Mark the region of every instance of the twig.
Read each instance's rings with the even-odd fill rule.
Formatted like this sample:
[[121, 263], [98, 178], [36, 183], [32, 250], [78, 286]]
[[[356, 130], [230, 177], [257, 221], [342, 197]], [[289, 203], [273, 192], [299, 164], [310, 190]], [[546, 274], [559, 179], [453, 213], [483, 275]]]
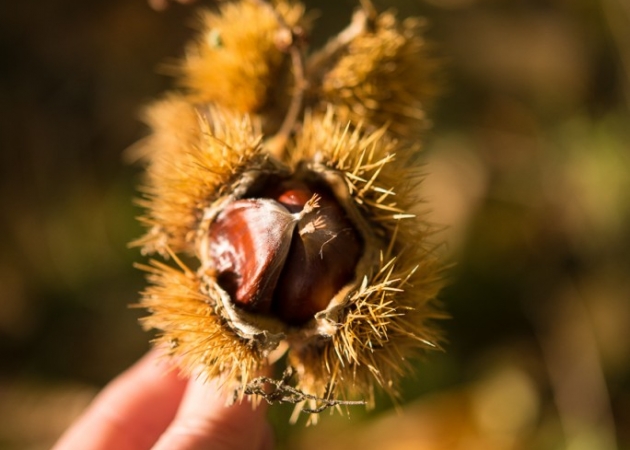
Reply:
[[368, 27], [368, 22], [370, 18], [370, 12], [364, 8], [358, 10], [354, 13], [350, 24], [336, 36], [330, 40], [322, 49], [310, 56], [306, 66], [306, 77], [311, 82], [320, 78], [321, 76], [320, 72], [343, 50], [358, 36], [365, 32]]
[[270, 153], [279, 159], [283, 159], [286, 149], [286, 145], [294, 129], [302, 110], [304, 95], [307, 86], [307, 82], [305, 76], [305, 60], [302, 50], [302, 30], [298, 27], [293, 28], [289, 26], [283, 18], [268, 0], [251, 0], [262, 7], [268, 8], [275, 17], [280, 27], [278, 34], [278, 47], [282, 50], [289, 53], [291, 57], [295, 85], [290, 104], [283, 121], [277, 133], [268, 141], [267, 146]]
[[245, 394], [250, 395], [254, 394], [260, 396], [266, 400], [269, 404], [280, 403], [287, 403], [296, 404], [308, 400], [314, 401], [320, 405], [313, 408], [309, 408], [303, 407], [301, 412], [317, 414], [331, 407], [342, 405], [354, 406], [359, 405], [365, 405], [365, 401], [350, 401], [333, 399], [321, 398], [314, 395], [305, 393], [294, 387], [288, 384], [294, 373], [292, 368], [288, 367], [284, 372], [281, 379], [277, 380], [267, 377], [259, 377], [251, 381], [245, 388]]

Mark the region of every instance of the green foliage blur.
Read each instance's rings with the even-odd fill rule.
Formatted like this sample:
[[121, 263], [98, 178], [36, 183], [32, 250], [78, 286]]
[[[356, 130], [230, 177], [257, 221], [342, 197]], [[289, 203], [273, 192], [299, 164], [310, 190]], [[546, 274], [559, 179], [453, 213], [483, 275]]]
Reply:
[[[453, 265], [441, 300], [452, 317], [443, 324], [448, 339], [444, 351], [431, 354], [417, 364], [417, 375], [407, 380], [398, 410], [384, 397], [374, 413], [351, 409], [351, 420], [327, 414], [316, 428], [286, 425], [291, 408], [274, 408], [271, 418], [277, 430], [279, 448], [314, 449], [532, 449], [609, 450], [630, 448], [630, 38], [630, 3], [626, 0], [374, 0], [379, 9], [395, 7], [401, 17], [420, 15], [429, 19], [427, 34], [443, 63], [445, 93], [431, 111], [434, 124], [423, 144], [427, 176], [423, 186], [428, 218], [445, 227], [434, 239], [444, 240], [443, 257]], [[145, 281], [132, 264], [144, 259], [126, 244], [142, 232], [134, 217], [142, 212], [133, 203], [142, 168], [125, 160], [125, 150], [148, 132], [137, 118], [142, 105], [174, 84], [160, 71], [161, 63], [179, 57], [192, 29], [195, 7], [175, 3], [159, 13], [143, 0], [51, 0], [44, 2], [0, 1], [0, 394], [0, 449], [47, 449], [101, 387], [146, 351], [150, 336], [137, 325], [143, 312], [132, 308]], [[321, 11], [310, 41], [315, 48], [345, 26], [358, 2], [351, 0], [311, 0], [306, 5]]]

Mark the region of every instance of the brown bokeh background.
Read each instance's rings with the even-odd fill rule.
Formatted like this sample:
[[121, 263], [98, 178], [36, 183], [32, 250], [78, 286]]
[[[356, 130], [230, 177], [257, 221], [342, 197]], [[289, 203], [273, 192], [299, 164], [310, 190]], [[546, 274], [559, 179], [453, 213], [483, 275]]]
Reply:
[[[280, 448], [445, 449], [535, 449], [608, 450], [630, 448], [630, 40], [630, 3], [623, 0], [384, 0], [376, 5], [397, 8], [401, 16], [424, 15], [431, 23], [428, 33], [444, 63], [445, 94], [433, 111], [434, 126], [423, 143], [427, 177], [423, 187], [431, 220], [447, 226], [436, 239], [445, 239], [444, 257], [454, 263], [441, 299], [453, 318], [443, 324], [449, 340], [443, 353], [435, 353], [418, 363], [417, 375], [404, 383], [404, 399], [398, 410], [385, 398], [374, 413], [352, 410], [350, 419], [326, 415], [316, 428], [286, 425], [290, 408], [281, 407], [271, 410]], [[47, 449], [99, 388], [147, 350], [148, 335], [136, 324], [142, 312], [128, 308], [145, 282], [131, 264], [143, 258], [125, 244], [141, 233], [134, 217], [140, 212], [132, 203], [141, 168], [124, 162], [124, 150], [148, 132], [137, 119], [141, 105], [173, 84], [159, 72], [160, 63], [181, 55], [183, 44], [192, 34], [194, 7], [175, 4], [160, 13], [141, 0], [33, 0], [0, 2], [0, 378], [0, 449]], [[321, 12], [310, 42], [318, 46], [346, 24], [356, 3], [351, 0], [312, 0], [307, 4]]]

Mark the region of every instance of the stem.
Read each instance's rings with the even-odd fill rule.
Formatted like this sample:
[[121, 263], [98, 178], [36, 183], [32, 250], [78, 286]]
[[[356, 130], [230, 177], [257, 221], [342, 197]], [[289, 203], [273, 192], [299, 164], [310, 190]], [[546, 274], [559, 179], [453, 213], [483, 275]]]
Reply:
[[289, 107], [282, 123], [278, 131], [267, 143], [267, 147], [270, 153], [278, 159], [283, 160], [286, 152], [286, 145], [292, 133], [294, 132], [295, 126], [302, 111], [304, 96], [307, 84], [305, 76], [305, 65], [304, 56], [301, 47], [301, 30], [298, 28], [291, 28], [268, 0], [251, 0], [255, 3], [270, 10], [275, 17], [280, 27], [278, 32], [279, 42], [279, 47], [290, 54], [295, 84], [294, 89]]
[[290, 385], [289, 382], [294, 373], [294, 369], [289, 366], [284, 372], [282, 378], [277, 380], [267, 377], [257, 377], [245, 386], [245, 394], [250, 395], [257, 395], [261, 397], [270, 404], [279, 403], [287, 403], [296, 404], [308, 401], [316, 402], [314, 408], [302, 407], [302, 412], [306, 413], [315, 414], [322, 412], [331, 407], [340, 406], [352, 406], [365, 405], [367, 402], [360, 400], [356, 401], [325, 398], [321, 398], [311, 394], [308, 394]]
[[277, 158], [281, 160], [284, 159], [287, 143], [294, 130], [297, 121], [301, 113], [304, 99], [304, 94], [307, 85], [305, 77], [304, 64], [304, 59], [301, 50], [296, 46], [292, 45], [289, 49], [292, 61], [295, 81], [295, 85], [290, 104], [282, 124], [279, 130], [267, 144], [270, 152]]
[[306, 68], [306, 76], [311, 83], [316, 83], [322, 75], [321, 74], [329, 65], [331, 60], [337, 57], [338, 54], [348, 46], [350, 42], [360, 35], [364, 33], [368, 26], [368, 21], [370, 17], [370, 11], [364, 8], [358, 10], [354, 13], [350, 24], [336, 36], [330, 40], [322, 49], [310, 56]]

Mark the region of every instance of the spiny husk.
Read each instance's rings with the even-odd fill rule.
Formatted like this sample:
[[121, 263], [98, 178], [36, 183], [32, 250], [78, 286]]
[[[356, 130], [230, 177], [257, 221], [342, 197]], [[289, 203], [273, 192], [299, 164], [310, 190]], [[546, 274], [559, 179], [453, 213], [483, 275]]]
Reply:
[[401, 219], [415, 219], [415, 214], [410, 209], [421, 203], [417, 189], [422, 179], [423, 175], [415, 161], [419, 149], [418, 145], [400, 141], [390, 136], [386, 126], [371, 132], [366, 132], [361, 125], [351, 127], [336, 108], [329, 107], [325, 115], [311, 114], [306, 116], [302, 132], [297, 143], [291, 153], [292, 164], [296, 165], [301, 161], [313, 161], [321, 163], [343, 174], [346, 180], [349, 192], [357, 206], [380, 234], [385, 237], [393, 234], [396, 229], [409, 226], [415, 228], [417, 224], [410, 221], [401, 221]]
[[[301, 330], [273, 323], [274, 329], [266, 327], [273, 319], [242, 321], [250, 317], [233, 310], [226, 314], [229, 299], [203, 263], [195, 273], [180, 264], [180, 270], [155, 262], [146, 267], [151, 285], [144, 293], [141, 304], [153, 313], [143, 321], [146, 327], [160, 330], [159, 343], [168, 344], [181, 367], [206, 378], [222, 377], [227, 389], [242, 395], [247, 389], [247, 382], [255, 377], [266, 364], [269, 355], [285, 337], [289, 348], [288, 362], [296, 371], [295, 387], [309, 397], [302, 406], [317, 408], [321, 399], [330, 400], [360, 398], [372, 405], [377, 386], [395, 397], [398, 380], [410, 369], [406, 361], [422, 351], [438, 345], [439, 335], [429, 322], [442, 316], [432, 303], [441, 285], [440, 266], [425, 241], [431, 230], [408, 211], [418, 202], [414, 192], [420, 174], [408, 163], [415, 151], [390, 138], [384, 129], [371, 133], [341, 125], [332, 109], [324, 116], [307, 116], [302, 133], [294, 145], [289, 164], [295, 168], [322, 167], [344, 180], [351, 201], [368, 221], [357, 225], [366, 245], [373, 247], [365, 254], [374, 260], [359, 265], [361, 271], [337, 299]], [[257, 159], [249, 159], [242, 167], [243, 177], [261, 167]], [[215, 209], [218, 200], [212, 205], [207, 203], [207, 210]], [[231, 186], [238, 185], [238, 175]]]
[[236, 392], [238, 397], [242, 397], [244, 388], [250, 379], [260, 374], [266, 363], [266, 357], [257, 348], [240, 338], [223, 322], [220, 314], [216, 310], [220, 293], [214, 285], [205, 285], [198, 276], [180, 263], [180, 268], [173, 268], [157, 261], [151, 261], [151, 265], [138, 266], [148, 272], [149, 287], [143, 292], [140, 306], [148, 309], [152, 314], [142, 319], [143, 326], [148, 329], [156, 329], [161, 331], [154, 343], [168, 350], [169, 355], [176, 358], [179, 366], [185, 373], [207, 380], [220, 377], [227, 392]]
[[193, 245], [196, 235], [196, 228], [202, 218], [203, 210], [227, 189], [230, 181], [249, 163], [265, 158], [260, 145], [261, 132], [255, 122], [249, 118], [215, 108], [198, 108], [178, 95], [172, 95], [148, 108], [146, 118], [154, 133], [143, 141], [148, 161], [145, 185], [142, 189], [144, 196], [140, 202], [148, 212], [141, 219], [149, 229], [148, 233], [132, 244], [142, 246], [144, 253], [160, 252], [163, 256], [168, 256], [167, 248], [174, 252], [194, 253]]
[[320, 108], [325, 109], [329, 103], [336, 107], [341, 120], [377, 128], [388, 125], [391, 132], [406, 138], [412, 138], [428, 126], [425, 110], [438, 91], [436, 79], [437, 60], [430, 56], [427, 44], [421, 34], [423, 23], [418, 19], [412, 17], [400, 23], [392, 12], [385, 12], [375, 17], [362, 32], [352, 39], [329, 71], [325, 72], [320, 83], [315, 83], [315, 96], [319, 98]]
[[[427, 57], [417, 21], [398, 23], [390, 12], [378, 16], [329, 60], [316, 80], [311, 79], [310, 113], [290, 130], [295, 135], [283, 162], [267, 154], [261, 136], [272, 137], [265, 126], [270, 109], [284, 115], [287, 106], [282, 93], [291, 93], [285, 78], [290, 73], [287, 58], [276, 45], [277, 32], [284, 26], [263, 2], [243, 1], [221, 5], [220, 14], [205, 13], [202, 36], [190, 48], [180, 71], [188, 92], [168, 96], [148, 108], [146, 118], [154, 133], [141, 144], [148, 164], [143, 203], [148, 213], [141, 219], [150, 231], [136, 242], [147, 253], [157, 252], [178, 262], [179, 269], [154, 261], [146, 267], [150, 285], [143, 294], [141, 304], [152, 312], [143, 325], [159, 330], [158, 344], [168, 345], [179, 364], [186, 372], [205, 378], [222, 378], [225, 389], [243, 395], [251, 390], [247, 386], [269, 362], [270, 355], [285, 338], [289, 363], [295, 370], [294, 387], [303, 393], [300, 406], [314, 408], [327, 404], [326, 400], [360, 398], [372, 405], [377, 387], [396, 397], [398, 380], [409, 370], [408, 359], [439, 345], [440, 335], [432, 325], [433, 319], [442, 318], [434, 300], [441, 285], [441, 268], [428, 241], [433, 227], [423, 222], [417, 208], [421, 204], [417, 187], [423, 177], [415, 162], [417, 147], [400, 143], [394, 137], [413, 137], [424, 118], [424, 103], [433, 93], [433, 61]], [[206, 255], [209, 225], [229, 202], [258, 192], [252, 186], [287, 178], [292, 171], [327, 184], [359, 234], [365, 247], [352, 280], [331, 299], [330, 305], [301, 327], [291, 327], [274, 318], [243, 311], [217, 283], [212, 265]], [[303, 20], [303, 7], [281, 2], [274, 6], [289, 27]], [[197, 258], [199, 265], [191, 270], [177, 259], [180, 252]]]
[[193, 102], [214, 103], [244, 113], [261, 113], [263, 109], [276, 107], [281, 114], [283, 104], [287, 102], [290, 91], [286, 85], [290, 82], [289, 57], [280, 48], [283, 44], [279, 42], [281, 27], [278, 16], [282, 18], [288, 27], [306, 24], [303, 18], [304, 8], [301, 4], [281, 1], [275, 3], [274, 8], [261, 2], [241, 1], [222, 4], [218, 13], [206, 11], [201, 16], [202, 30], [198, 39], [187, 47], [186, 56], [180, 68], [182, 84], [188, 89]]
[[[322, 345], [305, 346], [289, 354], [289, 361], [299, 375], [297, 388], [318, 398], [351, 399], [359, 398], [365, 400], [369, 409], [374, 406], [376, 389], [382, 389], [394, 399], [398, 397], [398, 386], [400, 379], [412, 370], [410, 360], [422, 354], [425, 350], [438, 348], [439, 333], [429, 322], [444, 317], [432, 303], [441, 285], [441, 280], [434, 262], [413, 260], [413, 255], [409, 254], [399, 259], [384, 256], [375, 273], [367, 275], [359, 289], [352, 293], [345, 311], [345, 316], [331, 340]], [[317, 417], [312, 415], [311, 422], [316, 421]], [[426, 254], [419, 255], [426, 259]], [[314, 402], [307, 406], [314, 407]]]
[[421, 176], [410, 162], [415, 151], [389, 138], [383, 130], [365, 135], [359, 127], [353, 130], [340, 125], [334, 112], [329, 111], [325, 117], [308, 117], [304, 125], [304, 133], [293, 151], [295, 161], [306, 159], [318, 161], [341, 173], [355, 202], [363, 211], [371, 226], [380, 231], [380, 255], [355, 289], [349, 292], [342, 316], [331, 339], [311, 345], [298, 346], [289, 352], [289, 359], [299, 375], [297, 387], [305, 392], [321, 398], [341, 398], [362, 397], [372, 404], [376, 385], [395, 397], [398, 379], [409, 369], [407, 360], [425, 349], [438, 347], [439, 334], [430, 321], [443, 317], [433, 302], [442, 284], [441, 267], [427, 240], [432, 228], [410, 212], [418, 203], [416, 188]]

